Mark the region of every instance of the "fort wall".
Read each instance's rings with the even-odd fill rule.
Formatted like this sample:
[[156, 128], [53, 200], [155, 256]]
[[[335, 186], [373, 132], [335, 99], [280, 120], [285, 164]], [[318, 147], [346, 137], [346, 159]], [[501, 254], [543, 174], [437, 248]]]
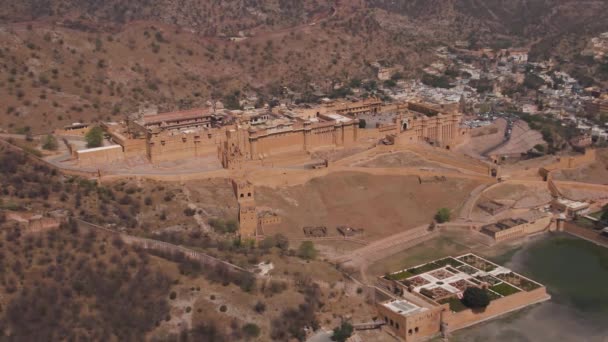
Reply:
[[525, 223], [496, 233], [494, 239], [498, 242], [504, 241], [510, 239], [522, 237], [529, 235], [535, 234], [541, 232], [545, 230], [550, 226], [552, 217], [548, 215], [534, 221]]
[[154, 163], [199, 157], [214, 156], [221, 141], [221, 136], [220, 132], [213, 130], [207, 131], [199, 131], [191, 133], [177, 133], [171, 132], [153, 133], [149, 133], [147, 147], [147, 155], [151, 162]]
[[543, 167], [539, 169], [539, 175], [546, 180], [550, 180], [552, 172], [564, 169], [572, 169], [581, 167], [585, 165], [593, 162], [597, 160], [597, 150], [593, 149], [586, 149], [584, 155], [565, 157], [560, 157], [557, 162]]
[[445, 304], [446, 309], [443, 313], [443, 322], [447, 324], [449, 331], [455, 331], [504, 314], [524, 307], [532, 304], [541, 302], [550, 299], [545, 287], [542, 287], [528, 292], [521, 291], [514, 294], [491, 301], [489, 305], [482, 311], [476, 311], [468, 309], [458, 312], [453, 312], [449, 310], [449, 305]]
[[[352, 103], [346, 102], [313, 109], [314, 116], [304, 120], [298, 116], [277, 118], [273, 125], [264, 126], [247, 124], [243, 121], [229, 123], [224, 117], [213, 115], [208, 108], [146, 116], [138, 121], [127, 121], [126, 125], [110, 124], [102, 125], [116, 143], [122, 146], [122, 157], [115, 151], [97, 151], [92, 155], [90, 151], [74, 154], [81, 165], [105, 164], [128, 158], [146, 157], [152, 164], [194, 158], [217, 157], [225, 168], [236, 169], [250, 161], [263, 160], [268, 157], [281, 154], [307, 152], [353, 146], [360, 140], [371, 139], [380, 140], [392, 135], [396, 143], [409, 143], [424, 142], [448, 148], [459, 141], [462, 131], [459, 126], [462, 115], [455, 112], [446, 113], [432, 106], [419, 103], [406, 103], [390, 105], [383, 109], [381, 101], [375, 98]], [[375, 113], [390, 109], [398, 112], [393, 124], [383, 124], [371, 129], [360, 129], [357, 115]]]
[[111, 146], [107, 146], [96, 148], [81, 150], [75, 152], [77, 156], [79, 166], [91, 166], [101, 164], [110, 164], [118, 162], [124, 160], [125, 155], [124, 154], [121, 145], [113, 145]]

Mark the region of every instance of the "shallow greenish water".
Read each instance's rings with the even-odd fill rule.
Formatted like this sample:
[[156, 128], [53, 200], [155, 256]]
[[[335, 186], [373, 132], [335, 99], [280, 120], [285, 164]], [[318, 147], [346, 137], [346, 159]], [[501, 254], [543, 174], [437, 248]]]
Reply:
[[600, 247], [586, 241], [564, 235], [551, 235], [532, 242], [523, 247], [492, 259], [545, 285], [553, 298], [549, 301], [480, 325], [454, 333], [451, 341], [497, 341], [501, 342], [522, 341], [558, 341], [562, 342], [577, 341], [604, 342], [608, 341], [608, 280], [608, 249]]
[[513, 260], [519, 271], [524, 272], [547, 286], [548, 290], [552, 295], [554, 301], [570, 305], [586, 313], [608, 314], [608, 249], [595, 245], [584, 240], [563, 236], [557, 236], [536, 243], [528, 249], [523, 261], [518, 264], [517, 259]]

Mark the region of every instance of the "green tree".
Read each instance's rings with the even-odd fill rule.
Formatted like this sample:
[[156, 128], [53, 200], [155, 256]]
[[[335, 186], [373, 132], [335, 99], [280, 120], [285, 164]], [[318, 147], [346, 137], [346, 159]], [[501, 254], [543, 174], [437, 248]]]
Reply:
[[276, 242], [276, 247], [284, 251], [288, 249], [289, 245], [289, 241], [287, 237], [285, 235], [278, 233], [274, 235], [274, 238]]
[[312, 260], [316, 258], [318, 252], [317, 252], [312, 241], [305, 241], [300, 244], [298, 251], [298, 256], [306, 260]]
[[272, 236], [266, 236], [259, 244], [259, 248], [266, 250], [268, 250], [274, 247], [276, 247], [277, 243], [275, 238]]
[[448, 77], [441, 75], [443, 76], [437, 76], [429, 74], [424, 74], [421, 80], [423, 84], [433, 87], [440, 88], [451, 88], [452, 86]]
[[260, 334], [260, 329], [258, 325], [251, 323], [247, 323], [249, 324], [244, 325], [242, 329], [244, 334], [249, 338], [257, 338]]
[[534, 150], [535, 149], [540, 152], [543, 153], [545, 152], [545, 146], [541, 144], [538, 144], [534, 146]]
[[103, 142], [103, 135], [104, 133], [102, 128], [98, 126], [95, 126], [88, 131], [85, 136], [85, 139], [87, 143], [87, 147], [89, 148], [93, 148], [102, 146]]
[[353, 78], [349, 83], [349, 87], [353, 88], [357, 88], [361, 87], [362, 83], [360, 79], [356, 78]]
[[231, 110], [238, 110], [242, 109], [239, 99], [240, 95], [240, 91], [236, 91], [223, 97], [223, 103], [225, 108]]
[[50, 150], [53, 151], [57, 150], [58, 146], [58, 144], [56, 138], [52, 135], [49, 134], [44, 138], [42, 148], [46, 150]]
[[226, 223], [226, 232], [231, 233], [237, 232], [239, 227], [237, 222], [234, 220], [228, 220]]
[[359, 119], [359, 128], [364, 129], [365, 129], [367, 124], [366, 125], [366, 120], [364, 119]]
[[450, 209], [446, 208], [440, 208], [437, 212], [435, 216], [435, 220], [439, 223], [444, 223], [449, 221], [451, 217], [451, 213]]
[[346, 322], [344, 322], [338, 327], [337, 327], [333, 330], [333, 334], [331, 338], [332, 341], [343, 342], [345, 342], [352, 335], [353, 331], [353, 327], [350, 323]]
[[490, 304], [490, 299], [487, 290], [482, 289], [475, 287], [470, 287], [465, 290], [463, 294], [462, 303], [466, 306], [473, 309], [481, 309], [486, 307]]
[[535, 74], [529, 73], [525, 75], [524, 82], [524, 86], [529, 89], [536, 90], [538, 89], [545, 84], [545, 83], [544, 79], [537, 75]]
[[392, 88], [396, 86], [397, 84], [395, 80], [390, 79], [385, 81], [384, 82], [384, 86], [390, 88]]
[[600, 218], [601, 221], [604, 222], [608, 223], [608, 209], [604, 209], [604, 211]]

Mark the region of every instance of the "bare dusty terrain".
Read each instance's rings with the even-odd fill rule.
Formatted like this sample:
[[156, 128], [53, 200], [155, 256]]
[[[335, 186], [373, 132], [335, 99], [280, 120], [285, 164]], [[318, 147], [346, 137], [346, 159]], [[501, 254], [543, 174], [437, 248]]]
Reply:
[[376, 157], [371, 160], [360, 165], [364, 167], [381, 168], [390, 168], [413, 167], [432, 169], [436, 171], [453, 171], [458, 172], [458, 169], [447, 167], [444, 165], [427, 160], [412, 152], [406, 151], [382, 155]]
[[504, 139], [504, 134], [506, 127], [506, 121], [502, 118], [496, 120], [492, 125], [484, 127], [476, 128], [471, 131], [471, 139], [457, 148], [458, 151], [476, 158], [482, 158], [481, 154], [490, 148], [499, 145]]
[[283, 218], [283, 223], [273, 231], [265, 231], [266, 234], [280, 232], [292, 237], [303, 237], [302, 226], [327, 226], [331, 235], [337, 235], [335, 227], [339, 225], [349, 225], [365, 229], [365, 239], [373, 240], [430, 222], [439, 207], [447, 207], [456, 211], [467, 196], [480, 183], [474, 180], [450, 179], [440, 183], [420, 184], [417, 176], [374, 176], [361, 173], [341, 172], [314, 179], [303, 185], [276, 189], [261, 187], [257, 188], [256, 199], [258, 204], [277, 209]]
[[522, 184], [502, 183], [492, 187], [483, 193], [482, 198], [497, 201], [513, 208], [528, 208], [538, 206], [547, 203], [551, 200], [551, 195], [546, 185], [542, 183], [536, 184]]
[[504, 145], [492, 152], [492, 154], [502, 155], [507, 154], [518, 154], [527, 152], [536, 145], [546, 145], [540, 132], [531, 129], [526, 122], [519, 120], [514, 123], [510, 140]]
[[570, 170], [561, 170], [553, 173], [554, 179], [559, 180], [575, 181], [587, 183], [602, 184], [608, 184], [608, 149], [603, 149], [598, 151], [598, 157], [597, 161], [581, 168]]

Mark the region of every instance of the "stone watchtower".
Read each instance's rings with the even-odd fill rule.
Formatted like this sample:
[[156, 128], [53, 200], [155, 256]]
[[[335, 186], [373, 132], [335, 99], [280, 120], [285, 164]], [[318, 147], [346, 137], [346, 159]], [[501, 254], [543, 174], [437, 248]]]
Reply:
[[232, 182], [234, 191], [239, 205], [239, 233], [242, 238], [251, 239], [255, 239], [257, 234], [257, 229], [258, 221], [254, 193], [254, 187], [250, 182], [233, 180]]

